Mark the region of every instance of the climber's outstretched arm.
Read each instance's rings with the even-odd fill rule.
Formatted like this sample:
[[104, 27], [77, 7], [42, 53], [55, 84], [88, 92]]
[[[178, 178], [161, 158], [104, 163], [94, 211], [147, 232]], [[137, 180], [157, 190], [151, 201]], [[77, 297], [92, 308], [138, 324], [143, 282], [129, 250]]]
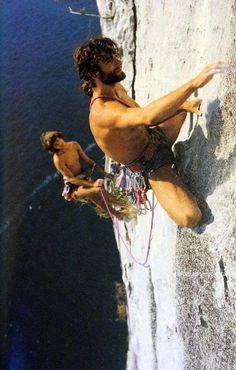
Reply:
[[140, 107], [128, 107], [115, 100], [105, 102], [102, 111], [99, 111], [100, 116], [96, 118], [99, 123], [101, 120], [101, 125], [116, 128], [124, 128], [142, 126], [142, 125], [151, 126], [157, 125], [175, 114], [179, 110], [181, 106], [193, 92], [207, 84], [212, 79], [215, 74], [224, 72], [225, 68], [225, 62], [219, 61], [204, 68], [200, 74], [174, 91], [156, 100], [142, 108]]

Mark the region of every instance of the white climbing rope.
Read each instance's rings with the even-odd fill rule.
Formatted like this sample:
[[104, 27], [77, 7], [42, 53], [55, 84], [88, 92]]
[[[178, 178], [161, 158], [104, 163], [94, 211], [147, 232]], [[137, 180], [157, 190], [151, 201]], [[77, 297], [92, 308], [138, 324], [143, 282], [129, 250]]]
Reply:
[[138, 261], [136, 257], [134, 257], [130, 250], [130, 248], [128, 247], [121, 234], [118, 227], [115, 222], [114, 218], [111, 213], [103, 193], [103, 191], [101, 188], [101, 194], [106, 207], [109, 215], [113, 223], [115, 229], [116, 229], [119, 240], [121, 240], [125, 247], [127, 251], [130, 256], [134, 261], [136, 263], [139, 265], [144, 267], [145, 268], [149, 268], [149, 265], [146, 265], [149, 255], [151, 243], [151, 239], [153, 226], [154, 214], [154, 207], [155, 209], [154, 202], [154, 193], [152, 193], [152, 207], [151, 212], [152, 210], [151, 220], [151, 224], [150, 228], [148, 245], [146, 255], [144, 261], [145, 262], [142, 262]]

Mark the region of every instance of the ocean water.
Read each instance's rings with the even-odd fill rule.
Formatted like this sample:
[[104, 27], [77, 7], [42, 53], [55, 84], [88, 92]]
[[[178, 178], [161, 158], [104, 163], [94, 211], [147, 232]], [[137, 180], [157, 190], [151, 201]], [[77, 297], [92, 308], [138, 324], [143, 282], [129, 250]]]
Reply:
[[43, 131], [56, 129], [63, 132], [66, 138], [79, 141], [88, 154], [102, 164], [104, 156], [95, 145], [88, 126], [88, 98], [83, 95], [78, 77], [73, 67], [72, 55], [75, 48], [89, 37], [100, 34], [99, 19], [72, 15], [67, 12], [67, 6], [71, 5], [75, 9], [85, 7], [88, 12], [97, 13], [96, 0], [64, 1], [43, 0], [39, 2], [31, 0], [2, 2], [1, 23], [1, 169], [1, 222], [0, 226], [1, 246], [1, 343], [5, 343], [3, 350], [3, 363], [1, 369], [18, 370], [122, 370], [125, 366], [127, 328], [117, 321], [114, 294], [114, 281], [121, 281], [121, 272], [111, 222], [99, 219], [91, 208], [63, 201], [61, 196], [62, 180], [55, 170], [47, 153], [42, 150], [39, 139]]

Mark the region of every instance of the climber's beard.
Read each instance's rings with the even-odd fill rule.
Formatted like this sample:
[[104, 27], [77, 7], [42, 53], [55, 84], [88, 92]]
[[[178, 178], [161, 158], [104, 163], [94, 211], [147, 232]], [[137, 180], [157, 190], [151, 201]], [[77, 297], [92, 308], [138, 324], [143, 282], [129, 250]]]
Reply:
[[105, 73], [102, 71], [100, 71], [100, 79], [103, 83], [108, 85], [112, 85], [125, 79], [126, 75], [121, 69], [121, 72], [118, 73], [118, 72]]

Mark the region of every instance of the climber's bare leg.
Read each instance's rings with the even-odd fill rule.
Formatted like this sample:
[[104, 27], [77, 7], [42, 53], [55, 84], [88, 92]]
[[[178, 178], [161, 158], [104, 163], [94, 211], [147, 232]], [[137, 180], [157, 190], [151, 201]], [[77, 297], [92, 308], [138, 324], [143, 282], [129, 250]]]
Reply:
[[149, 179], [150, 186], [154, 192], [156, 197], [160, 204], [166, 211], [168, 214], [178, 225], [186, 227], [193, 228], [199, 223], [202, 217], [202, 214], [193, 195], [189, 192], [176, 172], [170, 165], [165, 165], [167, 166], [163, 166], [154, 172]]
[[90, 194], [87, 198], [97, 206], [107, 213], [112, 215], [121, 220], [123, 219], [125, 215], [121, 211], [117, 211], [112, 207], [108, 197], [107, 194], [108, 194], [105, 190], [101, 190], [103, 191], [103, 195], [105, 199], [106, 203], [105, 203], [101, 193], [101, 191], [93, 194]]
[[107, 192], [107, 194], [106, 192], [108, 202], [114, 205], [115, 206], [117, 206], [121, 208], [125, 208], [129, 207], [129, 203], [128, 205], [127, 201], [123, 200], [116, 199], [113, 195]]
[[173, 145], [177, 138], [184, 122], [187, 114], [185, 111], [182, 111], [182, 112], [175, 114], [175, 115], [159, 124], [157, 127], [161, 129], [170, 141], [171, 143], [171, 145]]
[[186, 101], [181, 107], [182, 110], [178, 112], [170, 118], [164, 121], [158, 125], [169, 139], [172, 145], [173, 145], [177, 138], [184, 122], [186, 117], [188, 111], [189, 112], [194, 113], [198, 115], [202, 115], [199, 109], [202, 101], [201, 99], [195, 99], [191, 101]]
[[[202, 214], [194, 197], [186, 187], [171, 165], [166, 165], [155, 171], [149, 179], [149, 182], [159, 202], [169, 215], [178, 225], [193, 228], [199, 223], [202, 217]], [[172, 145], [173, 145], [177, 138], [187, 115], [187, 112], [196, 113], [197, 115], [201, 115], [199, 108], [201, 103], [201, 99], [193, 99], [195, 100], [185, 102], [182, 106], [183, 110], [176, 113], [175, 115], [158, 125], [169, 139]]]
[[106, 201], [106, 204], [104, 201], [101, 193], [101, 187], [94, 186], [94, 187], [87, 188], [82, 186], [81, 185], [78, 189], [73, 192], [71, 196], [71, 200], [76, 200], [80, 198], [85, 198], [92, 202], [94, 205], [100, 208], [104, 211], [111, 214], [119, 219], [123, 219], [124, 217], [124, 213], [117, 211], [112, 207], [108, 197], [108, 193], [109, 194], [106, 190], [102, 190], [103, 191], [103, 195]]

